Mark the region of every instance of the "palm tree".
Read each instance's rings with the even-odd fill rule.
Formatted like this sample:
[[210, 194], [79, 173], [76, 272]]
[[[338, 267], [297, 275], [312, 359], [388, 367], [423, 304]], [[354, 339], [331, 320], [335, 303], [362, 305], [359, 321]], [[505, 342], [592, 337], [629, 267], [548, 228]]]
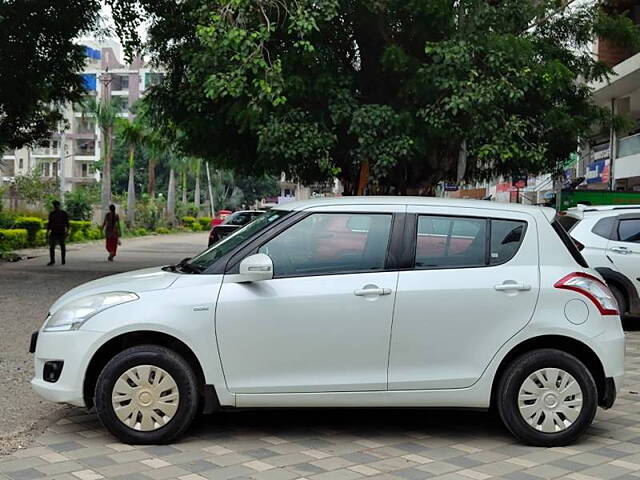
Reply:
[[136, 203], [135, 180], [135, 152], [138, 147], [144, 143], [146, 137], [144, 128], [138, 121], [121, 118], [117, 123], [118, 136], [128, 148], [129, 152], [129, 174], [128, 183], [127, 206], [127, 226], [132, 227], [135, 222], [135, 207]]
[[198, 212], [200, 212], [201, 200], [201, 190], [200, 186], [201, 168], [201, 159], [196, 157], [195, 162], [195, 169], [194, 167], [195, 175], [195, 183], [194, 200], [194, 204]]
[[101, 132], [101, 142], [103, 149], [102, 161], [103, 159], [101, 206], [103, 213], [107, 211], [108, 207], [111, 202], [111, 165], [113, 146], [113, 131], [119, 109], [117, 104], [113, 99], [97, 101], [93, 96], [83, 106], [83, 115], [87, 114], [92, 116], [95, 120]]

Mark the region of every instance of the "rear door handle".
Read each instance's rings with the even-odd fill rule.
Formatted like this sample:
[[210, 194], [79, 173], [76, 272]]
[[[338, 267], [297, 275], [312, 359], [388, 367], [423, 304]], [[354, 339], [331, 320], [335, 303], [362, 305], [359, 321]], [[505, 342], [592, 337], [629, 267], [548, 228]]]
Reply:
[[626, 247], [613, 247], [612, 246], [611, 251], [618, 254], [625, 255], [631, 254], [634, 252], [633, 251]]
[[513, 283], [506, 283], [495, 285], [494, 288], [497, 291], [530, 291], [532, 286], [527, 284], [521, 283]]
[[382, 296], [391, 294], [392, 290], [388, 288], [365, 288], [361, 289], [354, 290], [354, 296]]

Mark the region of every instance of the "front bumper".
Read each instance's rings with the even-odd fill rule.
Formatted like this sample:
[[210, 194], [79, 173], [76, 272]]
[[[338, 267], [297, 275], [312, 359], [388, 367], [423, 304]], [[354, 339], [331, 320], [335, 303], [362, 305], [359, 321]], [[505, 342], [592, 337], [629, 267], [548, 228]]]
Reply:
[[[81, 407], [85, 406], [83, 390], [85, 375], [89, 363], [100, 338], [105, 334], [98, 332], [77, 330], [65, 332], [39, 332], [35, 346], [35, 356], [34, 361], [35, 375], [31, 382], [32, 388], [37, 394], [45, 399], [53, 402], [66, 403]], [[47, 361], [64, 361], [64, 367], [57, 381], [53, 382], [44, 381], [44, 368]]]

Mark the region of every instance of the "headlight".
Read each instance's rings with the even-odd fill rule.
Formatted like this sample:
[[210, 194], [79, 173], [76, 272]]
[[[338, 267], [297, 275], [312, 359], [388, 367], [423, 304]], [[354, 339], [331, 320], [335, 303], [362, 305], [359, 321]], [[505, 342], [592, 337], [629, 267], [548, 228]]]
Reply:
[[95, 315], [111, 307], [140, 299], [135, 293], [129, 292], [107, 292], [107, 293], [92, 295], [80, 298], [70, 302], [64, 305], [50, 316], [44, 326], [44, 331], [58, 331], [75, 330], [79, 328], [89, 319]]

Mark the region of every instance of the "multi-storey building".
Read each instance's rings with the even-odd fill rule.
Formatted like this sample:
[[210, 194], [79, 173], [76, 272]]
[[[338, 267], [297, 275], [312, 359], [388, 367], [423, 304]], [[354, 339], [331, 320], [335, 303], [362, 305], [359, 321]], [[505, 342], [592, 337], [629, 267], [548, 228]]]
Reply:
[[[34, 148], [24, 148], [14, 151], [5, 152], [0, 163], [0, 183], [10, 183], [16, 175], [21, 175], [36, 171], [44, 177], [59, 177], [64, 191], [71, 191], [75, 185], [99, 181], [99, 175], [94, 165], [101, 157], [102, 141], [98, 127], [94, 119], [83, 111], [82, 102], [66, 106], [64, 113], [66, 128], [62, 131], [53, 133], [50, 138]], [[100, 41], [84, 39], [80, 42], [86, 48], [86, 60], [84, 70], [78, 74], [82, 76], [88, 97], [111, 98], [116, 100], [121, 116], [128, 117], [130, 107], [143, 95], [145, 90], [158, 82], [161, 78], [161, 73], [153, 69], [141, 57], [135, 58], [130, 64], [120, 63], [120, 46], [117, 42], [108, 40]]]
[[[595, 51], [599, 59], [612, 67], [613, 75], [608, 80], [592, 83], [594, 104], [610, 109], [614, 113], [627, 118], [628, 126], [622, 132], [611, 129], [594, 128], [593, 135], [580, 147], [580, 158], [568, 176], [584, 177], [586, 182], [578, 188], [599, 189], [607, 189], [625, 191], [640, 191], [640, 53], [633, 54], [630, 50], [616, 46], [606, 41], [601, 40], [596, 43]], [[640, 26], [640, 0], [627, 0], [620, 6], [627, 12], [634, 23]]]

